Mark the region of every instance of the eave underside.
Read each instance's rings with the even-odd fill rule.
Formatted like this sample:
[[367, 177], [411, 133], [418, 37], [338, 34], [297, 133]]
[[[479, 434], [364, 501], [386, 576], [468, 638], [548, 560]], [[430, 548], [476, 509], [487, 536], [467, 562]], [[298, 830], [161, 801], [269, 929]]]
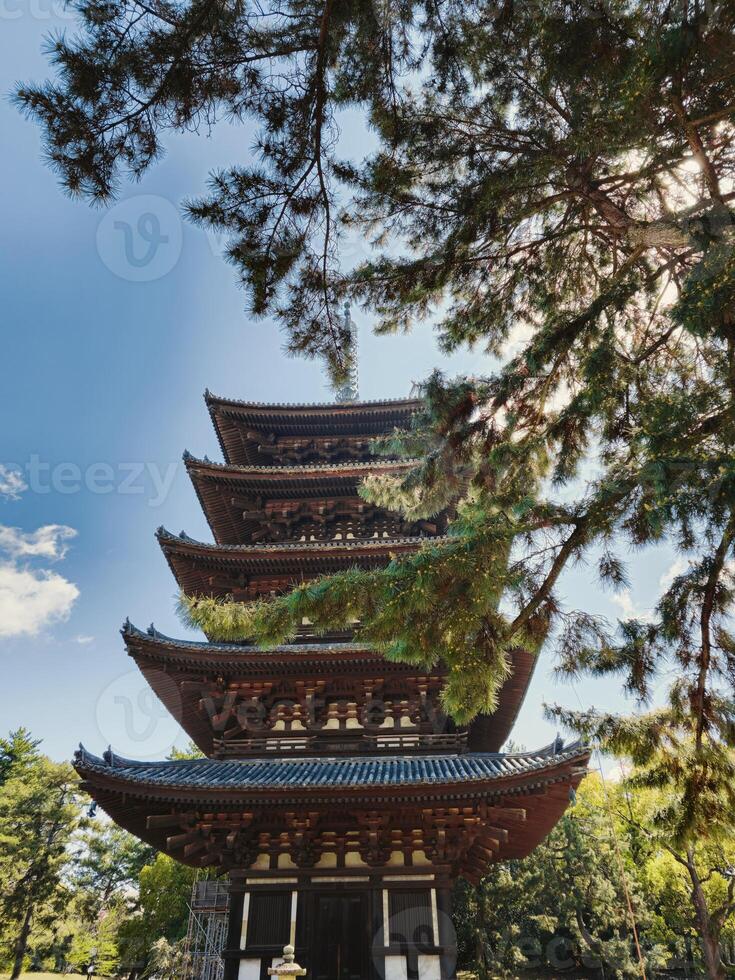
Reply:
[[[260, 688], [271, 700], [276, 697], [299, 702], [305, 699], [304, 691], [319, 685], [323, 698], [344, 696], [347, 689], [367, 688], [376, 693], [386, 688], [390, 691], [397, 681], [422, 683], [415, 667], [388, 661], [364, 644], [342, 643], [289, 644], [268, 651], [253, 647], [178, 641], [155, 633], [147, 634], [128, 625], [123, 632], [127, 650], [162, 703], [206, 755], [214, 754], [216, 740], [223, 739], [230, 717], [236, 717], [242, 703]], [[473, 751], [494, 752], [500, 749], [509, 735], [524, 698], [536, 658], [525, 650], [511, 650], [511, 674], [499, 693], [498, 708], [492, 715], [479, 717], [469, 726], [467, 748]], [[432, 672], [442, 678], [446, 670], [439, 664]], [[441, 748], [441, 739], [436, 739], [437, 748]]]
[[185, 537], [178, 537], [161, 530], [158, 539], [179, 587], [189, 595], [230, 596], [245, 600], [284, 591], [305, 581], [354, 567], [369, 569], [386, 566], [394, 556], [411, 554], [425, 543], [442, 540], [410, 537], [399, 539], [382, 538], [363, 541], [337, 541], [255, 546], [227, 546], [207, 545]]
[[417, 400], [402, 400], [391, 402], [330, 404], [326, 405], [260, 405], [218, 398], [208, 393], [206, 399], [214, 427], [227, 463], [238, 465], [249, 465], [269, 462], [268, 456], [259, 451], [263, 443], [292, 438], [307, 439], [330, 437], [337, 439], [360, 439], [364, 442], [407, 426], [412, 415], [422, 404]]
[[225, 869], [259, 867], [319, 868], [325, 854], [336, 854], [336, 867], [344, 866], [347, 852], [358, 855], [350, 865], [362, 862], [366, 868], [384, 866], [395, 852], [403, 852], [406, 865], [418, 860], [451, 865], [455, 873], [476, 879], [492, 862], [525, 856], [545, 837], [564, 812], [571, 792], [583, 777], [589, 753], [578, 748], [514, 773], [467, 781], [380, 784], [379, 780], [369, 785], [295, 785], [250, 787], [206, 785], [206, 769], [227, 764], [210, 762], [193, 766], [192, 783], [175, 785], [140, 780], [119, 772], [115, 763], [105, 767], [84, 754], [74, 762], [86, 789], [117, 823], [151, 845], [194, 867], [214, 866]]
[[363, 464], [352, 466], [292, 467], [254, 468], [221, 466], [189, 458], [186, 462], [188, 472], [216, 542], [223, 545], [246, 545], [258, 541], [295, 540], [303, 536], [329, 541], [337, 533], [370, 539], [374, 533], [387, 531], [392, 536], [442, 534], [446, 528], [445, 516], [430, 521], [409, 522], [396, 513], [363, 501], [358, 494], [358, 486], [371, 473], [389, 473], [405, 471], [410, 464]]

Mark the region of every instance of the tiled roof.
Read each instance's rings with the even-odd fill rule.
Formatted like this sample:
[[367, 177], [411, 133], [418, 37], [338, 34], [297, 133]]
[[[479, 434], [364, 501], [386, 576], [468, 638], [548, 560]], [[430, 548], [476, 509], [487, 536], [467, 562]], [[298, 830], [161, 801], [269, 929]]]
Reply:
[[94, 773], [112, 776], [126, 782], [157, 786], [161, 788], [238, 790], [245, 791], [275, 789], [350, 788], [441, 784], [465, 784], [539, 773], [578, 758], [581, 764], [585, 762], [589, 751], [579, 743], [565, 747], [559, 741], [539, 751], [510, 754], [494, 753], [472, 753], [428, 757], [414, 756], [390, 757], [267, 759], [225, 761], [204, 759], [155, 762], [133, 761], [119, 757], [108, 751], [102, 759], [92, 755], [81, 746], [74, 759], [74, 765], [82, 776]]
[[279, 403], [265, 402], [257, 402], [227, 398], [215, 395], [207, 389], [204, 396], [207, 405], [218, 405], [248, 409], [265, 409], [271, 412], [301, 410], [307, 410], [336, 412], [340, 410], [358, 411], [362, 409], [399, 408], [421, 405], [421, 399], [416, 398], [388, 399], [383, 399], [343, 402], [318, 402], [296, 403], [283, 402]]
[[374, 460], [336, 463], [327, 461], [306, 464], [246, 466], [215, 462], [207, 459], [200, 459], [186, 450], [182, 456], [187, 466], [212, 469], [234, 477], [253, 475], [267, 475], [276, 478], [281, 476], [312, 477], [324, 473], [328, 475], [333, 471], [363, 471], [368, 475], [373, 471], [405, 469], [418, 465], [421, 461], [417, 458], [389, 459], [378, 457]]
[[199, 541], [189, 536], [183, 531], [178, 535], [161, 526], [155, 532], [159, 541], [188, 545], [201, 551], [230, 552], [234, 555], [251, 556], [257, 557], [267, 552], [286, 553], [290, 552], [312, 554], [319, 557], [332, 552], [341, 553], [362, 549], [382, 551], [393, 546], [438, 546], [457, 539], [449, 535], [429, 537], [407, 536], [388, 538], [354, 538], [332, 539], [325, 541], [289, 541], [270, 543], [259, 543], [254, 545], [220, 544]]
[[326, 640], [315, 643], [300, 643], [282, 644], [265, 647], [241, 643], [215, 643], [173, 638], [161, 633], [152, 625], [146, 630], [142, 630], [126, 620], [121, 630], [122, 636], [126, 639], [138, 639], [177, 649], [184, 648], [193, 652], [230, 654], [241, 656], [251, 656], [255, 654], [270, 655], [274, 653], [317, 654], [334, 651], [347, 653], [372, 651], [371, 645], [366, 643], [341, 642]]

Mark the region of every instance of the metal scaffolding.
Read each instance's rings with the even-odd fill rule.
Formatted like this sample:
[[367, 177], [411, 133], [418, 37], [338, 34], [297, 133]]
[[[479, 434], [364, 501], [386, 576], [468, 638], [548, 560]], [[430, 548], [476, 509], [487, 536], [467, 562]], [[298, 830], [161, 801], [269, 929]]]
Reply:
[[183, 980], [222, 980], [224, 972], [222, 953], [225, 946], [228, 919], [229, 899], [228, 882], [221, 880], [202, 880], [196, 879], [193, 884], [191, 899], [189, 906], [189, 920], [186, 941], [186, 971]]

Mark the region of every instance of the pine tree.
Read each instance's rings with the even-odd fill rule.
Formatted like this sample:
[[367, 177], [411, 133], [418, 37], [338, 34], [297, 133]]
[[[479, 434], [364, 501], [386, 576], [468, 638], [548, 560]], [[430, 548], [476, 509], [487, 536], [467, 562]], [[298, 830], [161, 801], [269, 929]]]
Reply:
[[0, 751], [7, 764], [0, 787], [0, 921], [11, 946], [12, 971], [10, 980], [16, 980], [22, 970], [33, 923], [47, 913], [54, 915], [58, 910], [54, 901], [60, 897], [62, 873], [68, 860], [68, 850], [80, 821], [81, 813], [75, 774], [69, 765], [53, 763], [38, 751], [39, 742], [31, 739], [25, 730], [19, 730], [3, 741]]

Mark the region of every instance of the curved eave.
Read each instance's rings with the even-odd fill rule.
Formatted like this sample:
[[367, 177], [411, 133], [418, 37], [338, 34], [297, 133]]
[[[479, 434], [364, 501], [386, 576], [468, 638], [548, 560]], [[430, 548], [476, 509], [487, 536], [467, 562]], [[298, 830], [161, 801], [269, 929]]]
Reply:
[[[368, 645], [354, 642], [335, 642], [284, 644], [266, 649], [245, 645], [198, 642], [174, 639], [154, 631], [144, 632], [127, 622], [121, 630], [127, 651], [166, 708], [205, 752], [211, 752], [212, 733], [198, 709], [198, 697], [188, 700], [172, 680], [171, 673], [204, 676], [215, 674], [230, 678], [245, 676], [276, 676], [285, 669], [309, 676], [381, 673], [414, 675], [418, 671], [415, 666], [388, 661]], [[511, 674], [499, 692], [498, 707], [492, 715], [480, 716], [469, 725], [469, 748], [474, 751], [497, 752], [508, 738], [523, 701], [536, 661], [536, 656], [520, 649], [511, 650]], [[443, 674], [444, 668], [439, 664], [432, 672]]]
[[275, 404], [247, 402], [218, 397], [206, 391], [205, 399], [222, 451], [228, 463], [245, 463], [258, 461], [257, 439], [254, 434], [264, 431], [279, 436], [311, 437], [318, 436], [352, 436], [375, 437], [405, 426], [421, 405], [420, 399], [406, 399], [379, 401], [318, 404]]
[[166, 709], [206, 755], [212, 754], [214, 734], [210, 720], [200, 709], [201, 686], [186, 683], [187, 679], [221, 677], [233, 679], [248, 677], [274, 678], [287, 672], [297, 673], [299, 677], [322, 678], [325, 672], [338, 676], [386, 674], [415, 673], [415, 669], [401, 664], [389, 664], [376, 652], [359, 643], [286, 644], [265, 650], [259, 648], [224, 644], [209, 644], [174, 640], [156, 633], [144, 633], [126, 622], [122, 632], [128, 654], [135, 662], [146, 681]]
[[[83, 786], [116, 822], [159, 850], [165, 850], [170, 826], [182, 814], [238, 814], [245, 810], [257, 812], [302, 806], [322, 811], [327, 825], [330, 811], [343, 804], [351, 808], [375, 806], [397, 813], [413, 807], [418, 811], [427, 806], [461, 806], [482, 800], [494, 808], [493, 822], [503, 808], [526, 811], [527, 817], [493, 860], [526, 856], [549, 832], [567, 807], [570, 789], [577, 787], [585, 773], [590, 751], [578, 745], [555, 755], [549, 753], [524, 766], [522, 756], [501, 757], [506, 765], [496, 766], [494, 775], [483, 774], [475, 778], [406, 780], [404, 773], [399, 781], [346, 782], [340, 785], [274, 785], [251, 779], [246, 786], [236, 778], [248, 769], [252, 772], [286, 766], [294, 770], [294, 762], [213, 762], [209, 760], [163, 763], [134, 763], [107, 755], [107, 761], [92, 756], [81, 748], [73, 762]], [[354, 771], [385, 760], [301, 760], [300, 767], [310, 764], [322, 770], [337, 765], [354, 767]], [[207, 784], [215, 771], [235, 773], [236, 784], [227, 786]], [[197, 866], [203, 861], [177, 853], [177, 859]], [[446, 757], [450, 764], [457, 759]]]
[[427, 543], [437, 544], [446, 539], [409, 537], [392, 539], [385, 538], [361, 540], [355, 539], [323, 542], [247, 545], [213, 545], [174, 535], [161, 528], [156, 532], [159, 543], [179, 586], [188, 594], [202, 594], [223, 597], [245, 588], [248, 582], [255, 578], [270, 576], [284, 577], [294, 584], [353, 567], [374, 568], [387, 565], [394, 556], [411, 554]]
[[386, 474], [404, 472], [414, 465], [415, 461], [388, 462], [383, 460], [367, 463], [330, 464], [302, 466], [249, 467], [213, 463], [185, 454], [184, 459], [186, 468], [215, 539], [220, 544], [246, 544], [257, 524], [235, 516], [238, 509], [242, 511], [247, 506], [244, 499], [238, 505], [238, 499], [253, 496], [270, 501], [321, 499], [356, 498], [359, 485], [370, 473]]
[[225, 676], [239, 677], [245, 674], [273, 674], [283, 667], [298, 672], [304, 669], [319, 673], [336, 670], [341, 673], [349, 673], [357, 665], [365, 665], [384, 673], [389, 672], [417, 674], [417, 667], [388, 661], [367, 644], [348, 642], [293, 643], [264, 648], [248, 645], [196, 642], [173, 639], [156, 632], [144, 632], [127, 623], [122, 632], [128, 654], [136, 661], [145, 661], [168, 668], [203, 673], [214, 670]]
[[130, 760], [107, 753], [105, 758], [96, 757], [80, 747], [73, 765], [84, 782], [143, 799], [238, 807], [268, 800], [272, 804], [380, 799], [386, 802], [440, 800], [477, 796], [497, 796], [531, 792], [555, 783], [583, 777], [590, 754], [588, 747], [577, 743], [555, 752], [553, 745], [533, 753], [478, 753], [430, 757], [350, 757], [219, 761], [207, 759], [146, 762]]

